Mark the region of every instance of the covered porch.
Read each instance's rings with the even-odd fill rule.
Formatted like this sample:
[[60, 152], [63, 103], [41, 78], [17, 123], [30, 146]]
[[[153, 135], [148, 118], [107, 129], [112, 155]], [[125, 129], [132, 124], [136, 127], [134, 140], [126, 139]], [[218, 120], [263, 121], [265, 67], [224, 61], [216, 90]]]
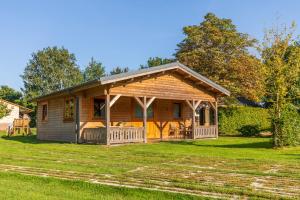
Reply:
[[[81, 131], [79, 141], [86, 143], [94, 143], [110, 145], [116, 144], [137, 143], [146, 143], [153, 140], [174, 140], [191, 139], [214, 138], [218, 138], [217, 101], [206, 100], [177, 98], [167, 98], [151, 96], [142, 96], [142, 97], [120, 94], [111, 94], [106, 90], [104, 95], [91, 97], [86, 99], [78, 99], [78, 106], [80, 106], [80, 111], [100, 115], [102, 114], [103, 118], [96, 120], [91, 118], [90, 122], [85, 123], [81, 123]], [[83, 102], [90, 102], [88, 106]], [[88, 126], [85, 124], [93, 124]]]

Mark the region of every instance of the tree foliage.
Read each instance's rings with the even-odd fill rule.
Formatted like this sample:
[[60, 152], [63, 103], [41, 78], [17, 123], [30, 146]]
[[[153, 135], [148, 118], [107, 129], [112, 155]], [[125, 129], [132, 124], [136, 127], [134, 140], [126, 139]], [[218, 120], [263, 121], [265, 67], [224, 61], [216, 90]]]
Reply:
[[0, 119], [6, 116], [10, 113], [10, 111], [7, 107], [3, 102], [2, 103], [0, 99]]
[[34, 98], [34, 97], [47, 94], [51, 92], [60, 90], [77, 84], [82, 82], [83, 78], [78, 66], [76, 64], [76, 59], [74, 54], [70, 53], [67, 49], [63, 48], [53, 47], [47, 47], [32, 54], [32, 57], [26, 67], [22, 76], [24, 84], [24, 88], [23, 90], [27, 98]]
[[101, 62], [98, 62], [92, 57], [90, 62], [89, 63], [86, 67], [83, 73], [84, 79], [84, 81], [89, 81], [97, 79], [105, 75], [105, 69]]
[[0, 99], [3, 99], [8, 101], [17, 103], [21, 103], [22, 99], [22, 95], [23, 96], [21, 92], [14, 90], [16, 89], [10, 88], [10, 87], [6, 85], [2, 85], [1, 87], [0, 85]]
[[118, 66], [114, 68], [113, 69], [110, 73], [110, 75], [113, 75], [127, 72], [130, 70], [128, 69], [130, 68], [126, 67], [123, 68]]
[[154, 57], [150, 57], [148, 60], [146, 65], [140, 65], [141, 70], [142, 69], [146, 68], [153, 67], [161, 65], [170, 63], [175, 62], [175, 59], [166, 58]]
[[178, 48], [175, 56], [180, 62], [190, 67], [201, 74], [225, 87], [231, 91], [233, 97], [243, 96], [252, 100], [259, 100], [263, 93], [263, 76], [261, 72], [261, 62], [256, 57], [251, 55], [248, 50], [250, 48], [254, 48], [257, 41], [251, 38], [246, 34], [238, 32], [235, 26], [230, 19], [221, 19], [209, 12], [204, 18], [204, 21], [198, 25], [184, 27], [183, 30], [186, 37], [182, 42], [178, 44]]
[[[266, 98], [272, 105], [270, 110], [271, 116], [273, 137], [274, 147], [280, 147], [287, 145], [285, 137], [287, 137], [285, 129], [289, 125], [287, 120], [285, 120], [284, 110], [288, 103], [292, 102], [295, 97], [299, 96], [299, 92], [298, 83], [300, 75], [300, 49], [294, 41], [293, 36], [293, 25], [290, 30], [285, 27], [268, 30], [265, 37], [264, 47], [262, 53], [262, 58], [265, 65], [266, 83]], [[289, 121], [293, 121], [291, 114]]]

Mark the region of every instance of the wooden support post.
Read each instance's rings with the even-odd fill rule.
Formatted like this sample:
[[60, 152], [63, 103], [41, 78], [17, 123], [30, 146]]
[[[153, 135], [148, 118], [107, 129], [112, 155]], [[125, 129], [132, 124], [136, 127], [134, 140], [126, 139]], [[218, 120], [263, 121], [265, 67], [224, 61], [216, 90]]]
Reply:
[[216, 138], [218, 138], [218, 133], [219, 135], [218, 128], [218, 104], [216, 99], [215, 106], [215, 120], [216, 134]]
[[143, 108], [142, 106], [143, 110], [143, 118], [144, 134], [144, 143], [147, 143], [147, 99], [145, 95], [143, 98]]
[[192, 110], [192, 139], [195, 139], [196, 123], [196, 118], [195, 120], [196, 116], [195, 116], [196, 114], [196, 110], [200, 104], [201, 102], [201, 100], [196, 101], [194, 100], [191, 101], [191, 102], [188, 100], [186, 100], [186, 102], [188, 105]]
[[80, 141], [80, 97], [78, 96], [76, 96], [76, 120], [75, 127], [76, 125], [75, 129], [76, 133], [76, 143], [79, 143]]
[[210, 124], [210, 107], [208, 106], [206, 107], [205, 108], [205, 121], [204, 125], [207, 126], [211, 125]]
[[192, 139], [195, 139], [195, 127], [196, 129], [195, 122], [196, 124], [195, 116], [196, 112], [195, 107], [195, 102], [196, 101], [192, 100], [192, 108], [193, 106], [192, 113], [193, 113], [192, 116]]
[[105, 101], [105, 116], [106, 122], [105, 120], [106, 126], [106, 144], [109, 145], [110, 145], [110, 95], [108, 90], [106, 90]]

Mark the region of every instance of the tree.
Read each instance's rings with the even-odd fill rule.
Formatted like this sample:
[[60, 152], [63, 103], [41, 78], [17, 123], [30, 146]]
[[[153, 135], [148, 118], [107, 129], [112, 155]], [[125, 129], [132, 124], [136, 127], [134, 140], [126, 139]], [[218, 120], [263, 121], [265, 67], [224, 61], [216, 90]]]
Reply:
[[[297, 106], [300, 106], [300, 76], [299, 76], [295, 87], [289, 89], [288, 96], [292, 99], [292, 103]], [[293, 59], [291, 55], [295, 53], [295, 52], [299, 52], [300, 46], [300, 42], [298, 40], [293, 42], [293, 45], [290, 45], [287, 50], [286, 60], [287, 59]]]
[[60, 48], [56, 47], [47, 47], [32, 54], [32, 57], [26, 67], [22, 76], [21, 74], [24, 84], [24, 91], [26, 98], [33, 98], [38, 96], [43, 95], [66, 88], [77, 84], [82, 82], [83, 78], [78, 66], [76, 64], [76, 60], [75, 55], [71, 53], [66, 49], [64, 47]]
[[2, 85], [1, 87], [0, 85], [0, 99], [3, 99], [8, 101], [17, 103], [21, 103], [22, 99], [22, 95], [23, 96], [21, 92], [15, 90], [6, 85]]
[[3, 104], [0, 100], [0, 119], [8, 115], [10, 111], [5, 104]]
[[127, 67], [122, 68], [118, 66], [114, 68], [113, 69], [110, 73], [110, 75], [112, 75], [128, 72], [129, 70], [129, 68]]
[[84, 79], [84, 81], [89, 81], [94, 80], [101, 77], [105, 75], [105, 69], [101, 62], [97, 62], [92, 56], [91, 60], [88, 65], [85, 69], [83, 73]]
[[156, 57], [150, 57], [148, 60], [146, 65], [140, 65], [141, 70], [142, 69], [152, 67], [161, 65], [170, 63], [175, 62], [175, 59], [164, 58]]
[[235, 26], [230, 19], [221, 19], [209, 12], [204, 18], [204, 21], [198, 25], [184, 27], [183, 30], [186, 37], [182, 42], [178, 44], [178, 48], [175, 54], [177, 60], [212, 80], [225, 87], [231, 91], [233, 97], [237, 97], [242, 96], [252, 100], [259, 100], [264, 93], [262, 67], [260, 60], [250, 54], [248, 50], [250, 48], [254, 48], [257, 42], [255, 39], [251, 39], [248, 35], [237, 31]]
[[[289, 122], [295, 121], [292, 116], [299, 116], [296, 110], [288, 106], [295, 96], [299, 96], [299, 90], [297, 90], [300, 73], [300, 49], [296, 44], [293, 38], [294, 28], [294, 23], [290, 29], [285, 28], [287, 27], [272, 29], [266, 33], [265, 38], [264, 47], [262, 53], [262, 58], [265, 65], [266, 79], [266, 95], [267, 99], [272, 105], [270, 110], [273, 138], [273, 143], [274, 147], [281, 147], [289, 144], [288, 134], [291, 132], [287, 131], [288, 127], [297, 127], [295, 126], [290, 126]], [[286, 112], [289, 112], [289, 119], [287, 120]]]

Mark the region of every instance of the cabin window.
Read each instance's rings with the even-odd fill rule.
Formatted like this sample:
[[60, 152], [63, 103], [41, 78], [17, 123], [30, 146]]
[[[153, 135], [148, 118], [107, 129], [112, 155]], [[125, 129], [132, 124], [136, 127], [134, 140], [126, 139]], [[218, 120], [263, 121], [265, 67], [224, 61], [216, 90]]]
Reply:
[[[137, 104], [135, 104], [135, 118], [142, 119], [143, 117], [143, 110], [141, 106]], [[154, 113], [153, 112], [153, 107], [154, 106], [150, 105], [147, 110], [147, 118], [153, 118]]]
[[65, 102], [65, 109], [64, 116], [64, 120], [73, 120], [74, 118], [74, 99], [72, 98], [68, 99], [66, 99]]
[[197, 114], [199, 115], [199, 123], [201, 126], [205, 124], [205, 108], [203, 107], [200, 109], [199, 110]]
[[181, 107], [181, 103], [174, 103], [173, 106], [173, 118], [176, 119], [180, 119], [182, 116]]
[[42, 121], [46, 121], [48, 118], [48, 104], [46, 103], [44, 104], [42, 104]]
[[94, 102], [94, 118], [105, 118], [105, 100], [103, 99], [96, 99], [95, 97]]

